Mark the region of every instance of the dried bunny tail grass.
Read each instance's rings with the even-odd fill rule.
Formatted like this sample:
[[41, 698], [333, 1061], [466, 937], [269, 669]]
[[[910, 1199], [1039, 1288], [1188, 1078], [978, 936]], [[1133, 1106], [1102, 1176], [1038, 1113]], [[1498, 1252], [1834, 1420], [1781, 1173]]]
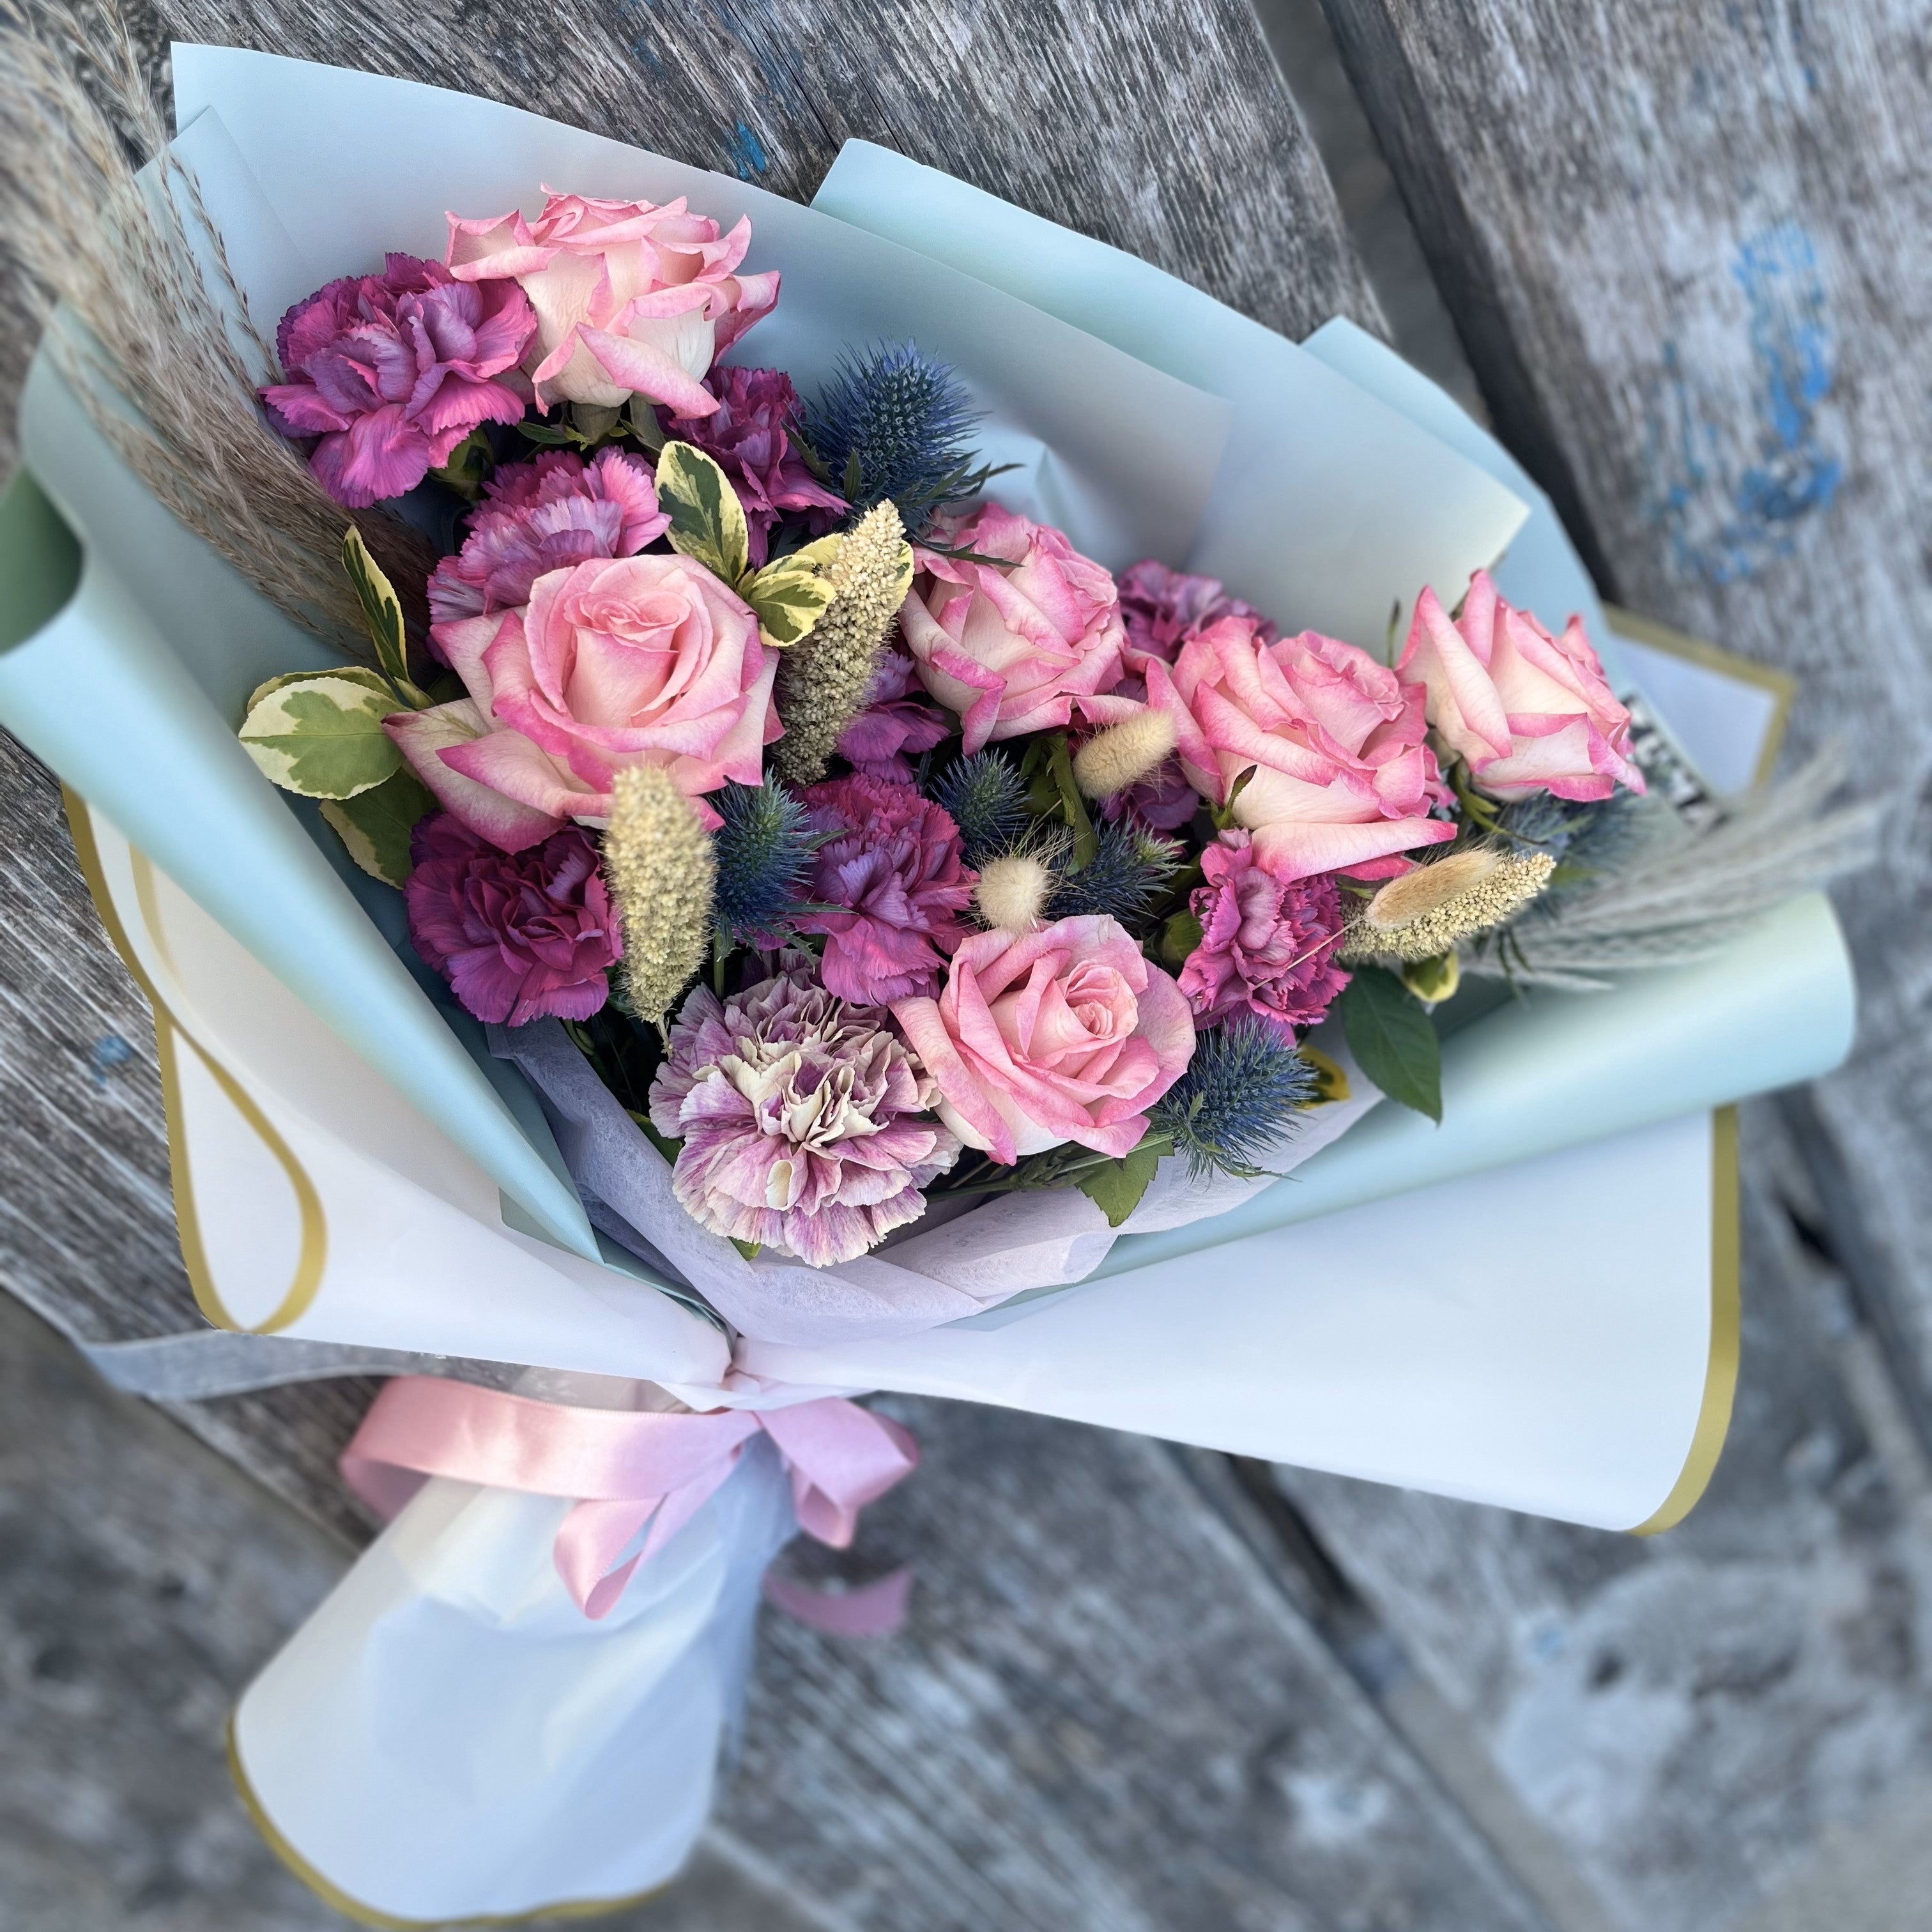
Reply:
[[771, 749], [771, 762], [786, 782], [800, 789], [821, 780], [841, 735], [862, 706], [867, 687], [904, 598], [910, 558], [899, 512], [889, 500], [869, 510], [849, 532], [826, 575], [836, 593], [812, 632], [782, 653], [777, 672], [776, 698], [784, 734]]
[[1102, 729], [1083, 746], [1073, 759], [1074, 777], [1081, 791], [1090, 799], [1104, 800], [1131, 788], [1157, 770], [1174, 748], [1178, 736], [1172, 718], [1165, 712], [1149, 708]]
[[1462, 955], [1466, 971], [1571, 990], [1601, 990], [1610, 973], [1694, 963], [1712, 957], [1744, 926], [1790, 897], [1868, 865], [1876, 855], [1881, 806], [1871, 800], [1834, 808], [1829, 802], [1846, 776], [1843, 752], [1828, 746], [1786, 783], [1742, 799], [1710, 826], [1693, 830], [1660, 805], [1634, 850], [1603, 883], [1552, 893], [1510, 926], [1501, 944], [1484, 944]]
[[1344, 961], [1381, 956], [1412, 963], [1436, 958], [1515, 916], [1546, 890], [1556, 862], [1546, 854], [1515, 855], [1485, 844], [1470, 848], [1416, 867], [1382, 886], [1348, 929], [1338, 956]]
[[[70, 313], [47, 334], [55, 363], [100, 432], [164, 506], [293, 620], [338, 641], [360, 638], [363, 627], [338, 557], [350, 515], [328, 496], [296, 450], [264, 424], [253, 392], [275, 374], [192, 178], [166, 154], [167, 134], [121, 20], [95, 21], [63, 0], [27, 9], [17, 0], [0, 2], [0, 242], [25, 272], [44, 322], [58, 302]], [[358, 518], [376, 553], [400, 561], [392, 518]], [[136, 182], [128, 146], [162, 158], [150, 193]], [[91, 49], [85, 82], [76, 62]], [[222, 312], [232, 304], [234, 333]]]
[[620, 770], [613, 781], [611, 808], [602, 846], [604, 872], [622, 925], [622, 974], [630, 1004], [640, 1018], [662, 1024], [680, 995], [701, 967], [709, 946], [716, 878], [716, 850], [692, 806], [662, 766], [637, 765]]

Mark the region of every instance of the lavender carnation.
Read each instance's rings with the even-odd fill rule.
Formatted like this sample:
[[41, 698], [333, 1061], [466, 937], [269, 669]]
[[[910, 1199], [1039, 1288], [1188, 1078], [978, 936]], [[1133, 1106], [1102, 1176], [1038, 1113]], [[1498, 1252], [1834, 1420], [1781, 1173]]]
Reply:
[[906, 754], [924, 752], [940, 743], [952, 728], [950, 719], [926, 699], [912, 659], [902, 651], [890, 649], [880, 652], [864, 696], [863, 707], [844, 729], [837, 744], [839, 754], [859, 772], [878, 779], [909, 784], [914, 776]]
[[806, 513], [813, 535], [824, 534], [848, 508], [844, 500], [817, 481], [790, 442], [797, 425], [798, 399], [789, 376], [778, 370], [714, 367], [704, 385], [717, 400], [717, 410], [707, 416], [686, 417], [661, 411], [668, 434], [692, 444], [714, 458], [731, 482], [746, 514], [751, 565], [760, 567], [767, 560], [770, 531], [784, 512]]
[[481, 1021], [518, 1025], [545, 1016], [583, 1020], [600, 1010], [608, 998], [607, 970], [622, 954], [621, 933], [607, 893], [596, 846], [580, 828], [566, 826], [532, 848], [508, 854], [440, 811], [420, 820], [412, 836], [412, 871], [404, 889], [410, 939], [420, 957], [448, 980], [462, 1006]]
[[1343, 924], [1339, 890], [1333, 874], [1318, 874], [1282, 884], [1256, 862], [1246, 831], [1229, 831], [1201, 854], [1205, 884], [1190, 896], [1190, 908], [1202, 927], [1202, 939], [1184, 963], [1178, 981], [1198, 1022], [1205, 1028], [1245, 1013], [1285, 1033], [1319, 1020], [1351, 976], [1334, 962]]
[[825, 935], [823, 980], [832, 993], [855, 1003], [876, 1004], [935, 992], [946, 959], [965, 934], [959, 916], [970, 903], [977, 874], [963, 864], [958, 830], [948, 814], [908, 785], [888, 782], [860, 774], [810, 788], [803, 797], [815, 831], [833, 835], [817, 851], [810, 898], [837, 910], [813, 912], [796, 920], [797, 930]]
[[442, 560], [429, 580], [428, 594], [432, 617], [439, 625], [526, 605], [537, 577], [590, 560], [634, 555], [663, 533], [670, 520], [658, 508], [652, 471], [640, 458], [608, 448], [588, 463], [574, 453], [552, 451], [499, 470], [485, 487], [488, 500], [477, 511], [459, 554]]
[[1263, 641], [1272, 641], [1278, 634], [1258, 610], [1225, 592], [1219, 580], [1174, 571], [1151, 559], [1132, 565], [1119, 578], [1120, 608], [1127, 637], [1127, 662], [1130, 670], [1138, 669], [1135, 658], [1151, 657], [1172, 664], [1185, 640], [1208, 624], [1228, 615], [1254, 620], [1260, 625]]
[[652, 1123], [659, 1133], [683, 1142], [673, 1171], [674, 1192], [688, 1213], [714, 1233], [783, 1250], [815, 1267], [853, 1260], [925, 1210], [923, 1187], [952, 1165], [961, 1145], [950, 1130], [928, 1115], [937, 1099], [934, 1082], [877, 1012], [848, 1006], [813, 982], [808, 968], [794, 968], [723, 1001], [701, 986], [688, 997], [670, 1030], [668, 1052], [649, 1096]]
[[278, 329], [277, 351], [286, 380], [260, 392], [272, 426], [290, 438], [319, 437], [309, 459], [312, 472], [336, 501], [353, 508], [401, 495], [415, 487], [481, 423], [520, 422], [530, 400], [530, 386], [517, 367], [538, 326], [530, 300], [514, 281], [458, 282], [440, 262], [392, 252], [382, 275], [345, 278], [329, 284], [288, 310]]

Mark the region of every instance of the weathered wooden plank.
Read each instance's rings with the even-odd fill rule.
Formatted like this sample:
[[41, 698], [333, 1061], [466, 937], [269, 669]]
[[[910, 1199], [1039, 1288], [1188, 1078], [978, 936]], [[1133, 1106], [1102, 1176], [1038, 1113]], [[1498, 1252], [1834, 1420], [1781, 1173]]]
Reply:
[[1684, 1526], [1653, 1541], [1616, 1538], [1306, 1473], [1282, 1472], [1282, 1482], [1426, 1676], [1469, 1720], [1520, 1799], [1573, 1858], [1616, 1924], [1642, 1932], [1684, 1932], [1727, 1922], [1768, 1890], [1833, 1826], [1864, 1814], [1888, 1792], [1932, 1770], [1932, 1669], [1923, 1638], [1932, 1604], [1924, 1462], [1870, 1364], [1842, 1282], [1799, 1246], [1779, 1206], [1755, 1186], [1747, 1190], [1744, 1351], [1736, 1430], [1710, 1492]]
[[281, 0], [155, 0], [175, 36], [262, 49], [427, 81], [501, 100], [807, 199], [845, 139], [872, 138], [1169, 269], [1274, 327], [1298, 336], [1338, 312], [1376, 326], [1376, 304], [1336, 214], [1332, 189], [1244, 0], [1176, 0], [1160, 6], [1078, 0], [884, 0], [841, 8], [814, 0], [616, 0], [607, 8], [533, 8], [508, 0], [434, 0], [403, 10], [375, 0], [295, 7]]
[[1932, 466], [1924, 460], [1924, 398], [1932, 384], [1931, 177], [1924, 164], [1932, 118], [1924, 8], [1916, 0], [1739, 6], [1644, 0], [1323, 0], [1502, 434], [1555, 497], [1606, 591], [1636, 609], [1798, 674], [1794, 750], [1840, 735], [1853, 745], [1862, 784], [1896, 799], [1881, 864], [1839, 895], [1860, 966], [1864, 1015], [1852, 1064], [1816, 1090], [1840, 1181], [1825, 1202], [1834, 1226], [1858, 1232], [1859, 1293], [1891, 1298], [1922, 1382], [1932, 1359], [1932, 1190], [1925, 1186], [1921, 1125], [1932, 1106], [1932, 1036], [1924, 1024], [1932, 958], [1922, 913], [1932, 874], [1920, 800], [1932, 773], [1932, 653], [1924, 649]]

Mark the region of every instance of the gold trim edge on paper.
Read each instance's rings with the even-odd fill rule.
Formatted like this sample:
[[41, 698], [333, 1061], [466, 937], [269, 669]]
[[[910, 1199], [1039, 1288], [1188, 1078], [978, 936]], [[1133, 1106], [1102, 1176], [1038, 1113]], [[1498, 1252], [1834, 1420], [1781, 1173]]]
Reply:
[[1702, 1496], [1718, 1464], [1730, 1426], [1738, 1377], [1741, 1321], [1741, 1244], [1737, 1108], [1731, 1105], [1712, 1114], [1711, 1320], [1709, 1351], [1700, 1409], [1685, 1461], [1673, 1487], [1657, 1511], [1628, 1533], [1640, 1536], [1653, 1535], [1680, 1523]]

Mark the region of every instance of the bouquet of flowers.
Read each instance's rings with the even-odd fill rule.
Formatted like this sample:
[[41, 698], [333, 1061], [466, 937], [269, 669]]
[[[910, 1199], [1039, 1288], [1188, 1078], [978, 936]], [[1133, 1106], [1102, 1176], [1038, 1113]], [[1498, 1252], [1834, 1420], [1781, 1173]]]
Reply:
[[[1681, 1515], [1715, 1461], [1736, 1354], [1720, 1106], [1831, 1064], [1849, 1039], [1850, 975], [1819, 880], [1860, 843], [1826, 767], [1750, 800], [1717, 797], [1628, 677], [1586, 577], [1534, 486], [1446, 399], [1346, 324], [1295, 347], [1145, 266], [874, 149], [849, 148], [810, 209], [490, 104], [253, 54], [177, 48], [178, 136], [137, 184], [50, 68], [46, 128], [8, 164], [29, 188], [56, 313], [22, 414], [31, 469], [0, 516], [26, 622], [0, 638], [0, 717], [60, 772], [101, 913], [156, 1009], [185, 1258], [210, 1320], [250, 1334], [264, 1379], [368, 1362], [434, 1370], [389, 1385], [344, 1465], [392, 1527], [248, 1695], [236, 1725], [237, 1771], [297, 1869], [364, 1909], [422, 1919], [620, 1896], [669, 1875], [701, 1824], [766, 1558], [799, 1524], [832, 1542], [914, 1460], [902, 1432], [847, 1398], [881, 1388], [988, 1400], [1624, 1526]], [[1579, 1256], [1574, 1227], [1615, 1219], [1624, 1239]], [[1204, 1282], [1199, 1250], [1238, 1242], [1243, 1264]]]

